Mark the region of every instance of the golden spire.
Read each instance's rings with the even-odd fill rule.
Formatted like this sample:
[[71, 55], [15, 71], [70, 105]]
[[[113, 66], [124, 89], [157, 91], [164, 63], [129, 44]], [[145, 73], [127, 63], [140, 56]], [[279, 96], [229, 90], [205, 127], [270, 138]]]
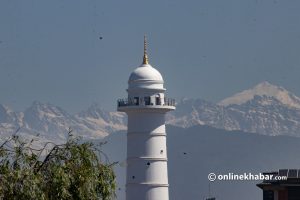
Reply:
[[144, 35], [144, 53], [143, 60], [143, 64], [148, 64], [149, 62], [148, 61], [147, 48], [147, 44], [146, 35]]

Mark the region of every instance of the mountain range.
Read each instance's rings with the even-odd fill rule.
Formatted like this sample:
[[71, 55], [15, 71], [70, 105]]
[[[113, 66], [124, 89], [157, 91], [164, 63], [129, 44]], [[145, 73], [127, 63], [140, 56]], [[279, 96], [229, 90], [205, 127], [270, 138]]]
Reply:
[[228, 130], [239, 130], [247, 132], [273, 136], [278, 135], [300, 136], [300, 98], [290, 92], [282, 87], [273, 85], [268, 82], [262, 82], [254, 87], [254, 88], [243, 91], [221, 101], [217, 104], [200, 99], [182, 99], [177, 105], [176, 111], [168, 115], [168, 124], [185, 128], [197, 125], [206, 125], [217, 128]]
[[91, 105], [88, 109], [79, 113], [72, 115], [61, 108], [48, 103], [43, 103], [35, 101], [32, 105], [23, 112], [15, 112], [5, 106], [0, 105], [0, 127], [1, 139], [17, 132], [27, 138], [36, 137], [34, 136], [39, 135], [39, 139], [43, 141], [55, 141], [59, 142], [65, 139], [70, 128], [73, 132], [73, 133], [90, 139], [97, 138], [97, 139], [102, 138], [113, 132], [126, 129], [126, 118], [123, 113], [106, 111], [102, 109], [96, 104]]
[[[268, 82], [263, 82], [250, 89], [245, 90], [223, 100], [218, 103], [211, 102], [201, 99], [183, 99], [178, 102], [176, 106], [176, 111], [172, 112], [167, 115], [167, 124], [183, 128], [187, 128], [197, 125], [205, 125], [216, 128], [228, 130], [238, 130], [253, 133], [276, 136], [274, 135], [300, 136], [300, 98], [290, 92], [282, 87], [273, 85]], [[70, 127], [76, 134], [89, 138], [103, 138], [114, 132], [122, 130], [126, 130], [126, 114], [113, 111], [108, 111], [94, 104], [87, 109], [76, 114], [70, 114], [61, 108], [57, 106], [47, 103], [35, 102], [23, 112], [15, 112], [6, 106], [0, 104], [0, 132], [2, 137], [11, 135], [18, 130], [18, 133], [27, 137], [33, 137], [38, 133], [43, 140], [59, 141], [65, 138]]]

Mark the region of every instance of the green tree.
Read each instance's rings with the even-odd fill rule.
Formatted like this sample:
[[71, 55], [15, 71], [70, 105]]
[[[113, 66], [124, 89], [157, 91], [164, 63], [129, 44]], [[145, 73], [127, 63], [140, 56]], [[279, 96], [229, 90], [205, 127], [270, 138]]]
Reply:
[[90, 142], [81, 142], [80, 139], [72, 136], [70, 131], [66, 143], [58, 145], [50, 142], [46, 143], [42, 148], [36, 148], [33, 144], [35, 140], [27, 141], [23, 141], [19, 136], [15, 135], [5, 141], [0, 147], [0, 199], [9, 200], [73, 200], [109, 200], [115, 198], [115, 190], [116, 186], [115, 175], [113, 169], [113, 164], [101, 160], [102, 155], [101, 148], [102, 144], [96, 145]]

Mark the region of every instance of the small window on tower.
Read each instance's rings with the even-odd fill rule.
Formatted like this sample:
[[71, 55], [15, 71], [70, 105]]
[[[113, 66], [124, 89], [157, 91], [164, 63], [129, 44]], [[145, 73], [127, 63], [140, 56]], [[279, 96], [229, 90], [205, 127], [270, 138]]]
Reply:
[[134, 105], [139, 105], [139, 97], [134, 97]]
[[150, 166], [150, 162], [147, 162], [147, 165]]
[[156, 105], [161, 105], [161, 101], [160, 96], [158, 93], [155, 97], [155, 101]]
[[161, 105], [161, 102], [159, 97], [156, 97], [156, 105]]
[[150, 97], [144, 97], [145, 106], [146, 105], [150, 105]]

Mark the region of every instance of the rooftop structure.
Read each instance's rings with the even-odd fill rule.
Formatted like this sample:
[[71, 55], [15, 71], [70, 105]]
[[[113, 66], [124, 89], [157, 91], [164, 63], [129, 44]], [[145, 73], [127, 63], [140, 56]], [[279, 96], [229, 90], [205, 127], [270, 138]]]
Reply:
[[257, 186], [261, 188], [263, 191], [263, 200], [300, 200], [300, 169], [282, 169], [278, 171], [263, 173], [265, 175], [269, 175], [269, 177], [273, 177], [269, 180], [265, 180], [261, 183], [257, 184]]

